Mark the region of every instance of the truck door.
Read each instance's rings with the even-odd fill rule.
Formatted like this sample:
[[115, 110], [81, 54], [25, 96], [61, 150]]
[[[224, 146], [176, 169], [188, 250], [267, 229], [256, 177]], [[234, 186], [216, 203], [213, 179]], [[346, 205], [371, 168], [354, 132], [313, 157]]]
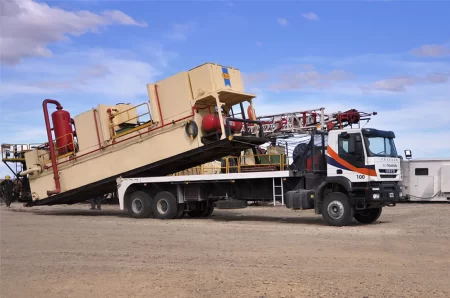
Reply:
[[328, 173], [334, 176], [339, 176], [343, 175], [353, 182], [363, 182], [369, 180], [368, 170], [365, 166], [366, 162], [363, 147], [361, 135], [360, 133], [351, 133], [343, 132], [338, 135], [337, 154], [330, 149], [328, 153], [332, 158], [332, 165], [336, 168], [335, 173]]
[[427, 198], [431, 198], [434, 194], [434, 177], [430, 175], [429, 174], [429, 169], [426, 167], [422, 167], [418, 168], [414, 168], [414, 175], [415, 176], [413, 180], [415, 182], [411, 191], [410, 195], [412, 195], [416, 197], [425, 199]]

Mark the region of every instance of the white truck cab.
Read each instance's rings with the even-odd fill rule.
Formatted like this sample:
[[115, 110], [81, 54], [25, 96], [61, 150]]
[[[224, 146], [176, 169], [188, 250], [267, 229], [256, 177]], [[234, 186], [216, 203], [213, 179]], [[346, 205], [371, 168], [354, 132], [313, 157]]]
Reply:
[[334, 130], [330, 131], [328, 136], [327, 159], [327, 169], [329, 177], [346, 177], [351, 183], [360, 182], [381, 182], [383, 181], [396, 182], [401, 180], [401, 171], [400, 158], [397, 153], [394, 141], [395, 135], [393, 132], [361, 128], [363, 129], [349, 129], [344, 131]]

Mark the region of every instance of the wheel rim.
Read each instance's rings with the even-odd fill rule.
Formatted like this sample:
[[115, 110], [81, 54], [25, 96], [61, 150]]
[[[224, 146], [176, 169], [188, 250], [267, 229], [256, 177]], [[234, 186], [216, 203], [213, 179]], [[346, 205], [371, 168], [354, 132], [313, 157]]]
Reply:
[[344, 207], [342, 203], [338, 201], [333, 201], [328, 204], [328, 208], [327, 208], [329, 216], [334, 219], [340, 219], [343, 215], [344, 211]]
[[132, 208], [133, 212], [137, 214], [141, 212], [143, 208], [143, 204], [141, 200], [139, 199], [134, 199], [132, 202]]
[[167, 213], [169, 208], [168, 209], [168, 204], [167, 200], [163, 199], [162, 199], [157, 202], [157, 209], [158, 213], [162, 214], [166, 214]]

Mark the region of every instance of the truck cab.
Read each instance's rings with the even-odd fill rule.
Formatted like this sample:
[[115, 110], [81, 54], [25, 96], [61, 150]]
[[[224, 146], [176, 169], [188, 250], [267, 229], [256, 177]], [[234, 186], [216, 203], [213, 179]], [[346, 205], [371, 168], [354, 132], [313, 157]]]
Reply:
[[373, 129], [351, 129], [344, 131], [329, 131], [327, 153], [328, 157], [327, 168], [329, 177], [346, 177], [351, 183], [393, 181], [397, 182], [401, 180], [400, 164], [400, 159], [397, 153], [394, 141], [395, 135], [392, 131], [384, 131]]
[[402, 177], [400, 164], [401, 160], [397, 153], [394, 141], [395, 135], [392, 131], [386, 131], [369, 128], [360, 128], [356, 129], [336, 130], [329, 131], [325, 153], [326, 157], [326, 177], [322, 183], [317, 189], [318, 196], [315, 208], [317, 213], [321, 213], [329, 221], [346, 224], [354, 216], [359, 222], [368, 223], [376, 221], [381, 213], [382, 207], [394, 205], [402, 195], [400, 183]]

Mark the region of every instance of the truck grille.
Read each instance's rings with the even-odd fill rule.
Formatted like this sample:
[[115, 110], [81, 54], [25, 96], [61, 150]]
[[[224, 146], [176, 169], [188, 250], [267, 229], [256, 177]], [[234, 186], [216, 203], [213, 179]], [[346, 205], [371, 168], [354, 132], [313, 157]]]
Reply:
[[397, 175], [392, 175], [390, 174], [388, 175], [384, 174], [386, 175], [380, 174], [380, 178], [397, 178]]
[[380, 174], [381, 173], [391, 174], [395, 174], [399, 171], [396, 169], [379, 169]]

